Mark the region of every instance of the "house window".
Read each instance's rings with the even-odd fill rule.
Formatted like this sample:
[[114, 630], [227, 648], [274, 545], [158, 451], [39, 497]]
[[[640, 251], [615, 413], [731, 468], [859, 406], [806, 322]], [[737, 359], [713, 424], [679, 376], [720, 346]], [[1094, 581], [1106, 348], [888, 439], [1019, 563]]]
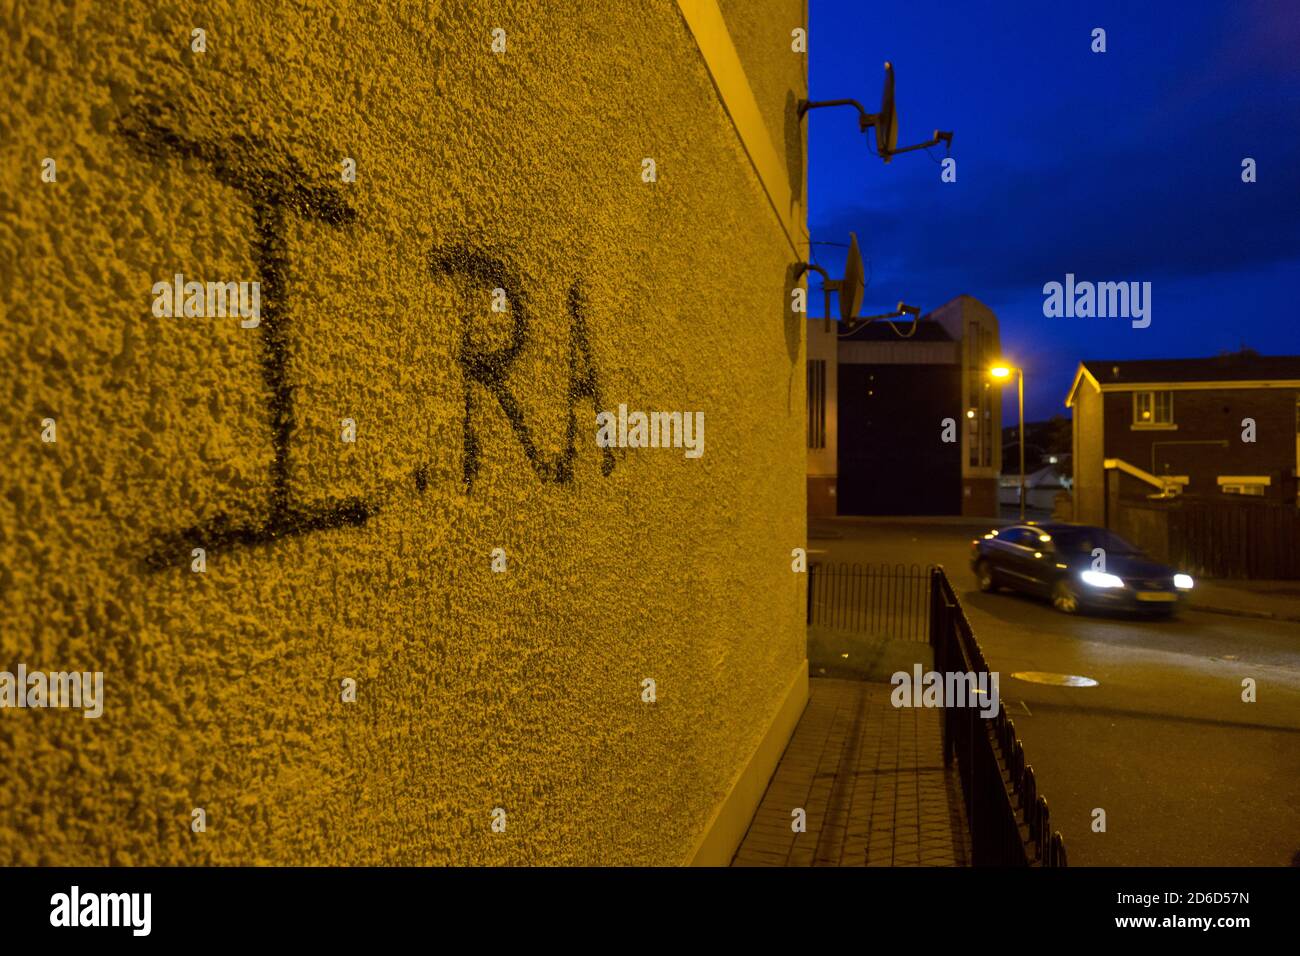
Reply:
[[1135, 426], [1173, 425], [1172, 402], [1172, 391], [1145, 391], [1134, 393], [1134, 407], [1133, 422]]
[[826, 360], [810, 360], [807, 364], [808, 449], [824, 449], [826, 445], [826, 427], [825, 422], [826, 400]]

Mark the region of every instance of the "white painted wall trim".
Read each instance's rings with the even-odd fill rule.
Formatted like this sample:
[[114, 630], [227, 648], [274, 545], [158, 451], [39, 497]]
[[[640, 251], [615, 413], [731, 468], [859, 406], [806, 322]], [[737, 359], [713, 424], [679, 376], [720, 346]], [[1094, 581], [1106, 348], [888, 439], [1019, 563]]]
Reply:
[[1217, 476], [1217, 484], [1221, 486], [1227, 484], [1261, 484], [1267, 486], [1271, 486], [1271, 476]]
[[807, 704], [809, 696], [808, 661], [803, 659], [791, 677], [762, 738], [750, 758], [738, 771], [722, 800], [714, 810], [688, 859], [689, 866], [729, 866], [744, 837]]
[[786, 236], [799, 261], [806, 259], [809, 239], [802, 206], [802, 195], [795, 195], [790, 186], [786, 165], [766, 125], [716, 0], [678, 0], [678, 6], [699, 48], [723, 106], [728, 114]]

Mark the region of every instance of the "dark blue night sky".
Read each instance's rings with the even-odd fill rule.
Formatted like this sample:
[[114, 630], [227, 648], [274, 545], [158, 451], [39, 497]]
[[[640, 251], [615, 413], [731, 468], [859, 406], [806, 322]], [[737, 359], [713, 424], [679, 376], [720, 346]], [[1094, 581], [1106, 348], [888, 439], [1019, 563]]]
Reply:
[[[985, 301], [1000, 317], [1004, 353], [1026, 369], [1026, 416], [1033, 421], [1058, 414], [1080, 358], [1193, 357], [1250, 347], [1264, 354], [1300, 354], [1300, 1], [1238, 0], [1231, 2], [958, 2], [866, 3], [859, 0], [810, 0], [810, 81], [812, 99], [853, 97], [878, 110], [885, 59], [895, 64], [900, 146], [927, 139], [935, 128], [953, 129], [958, 182], [942, 184], [939, 165], [923, 152], [896, 157], [888, 167], [868, 152], [853, 109], [825, 109], [809, 112], [809, 223], [814, 241], [844, 242], [856, 231], [870, 276], [862, 314], [885, 312], [901, 298], [927, 311], [965, 292]], [[1123, 318], [1045, 318], [1042, 285], [1068, 274], [1090, 281], [1151, 281], [1152, 325], [1138, 330]], [[818, 244], [815, 259], [838, 276], [845, 250]], [[1094, 27], [1106, 28], [1108, 53], [1090, 52]], [[1256, 159], [1258, 182], [1241, 182], [1242, 158]], [[1014, 396], [1004, 406], [1009, 422], [1016, 416]]]

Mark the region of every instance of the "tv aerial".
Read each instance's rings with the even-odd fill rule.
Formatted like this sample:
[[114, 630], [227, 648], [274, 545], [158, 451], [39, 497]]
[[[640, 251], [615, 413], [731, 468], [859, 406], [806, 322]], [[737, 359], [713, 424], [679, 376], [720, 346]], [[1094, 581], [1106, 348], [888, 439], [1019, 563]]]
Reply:
[[895, 79], [892, 64], [886, 60], [884, 65], [885, 75], [880, 112], [871, 114], [861, 103], [854, 99], [841, 99], [821, 101], [800, 100], [798, 106], [800, 119], [811, 109], [840, 106], [852, 106], [859, 111], [859, 130], [865, 134], [869, 128], [874, 130], [876, 152], [887, 165], [895, 155], [931, 147], [943, 142], [950, 150], [953, 135], [951, 131], [935, 130], [930, 141], [909, 146], [897, 147], [898, 121], [894, 95]]

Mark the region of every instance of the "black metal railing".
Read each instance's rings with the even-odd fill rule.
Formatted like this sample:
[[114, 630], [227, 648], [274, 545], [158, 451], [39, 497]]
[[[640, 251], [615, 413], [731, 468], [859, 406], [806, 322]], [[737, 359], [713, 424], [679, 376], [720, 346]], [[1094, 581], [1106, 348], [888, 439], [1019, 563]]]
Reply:
[[[943, 724], [945, 765], [957, 761], [975, 865], [1032, 866], [1066, 866], [1066, 852], [1060, 832], [1052, 831], [1047, 801], [1038, 791], [1034, 771], [1027, 761], [1013, 722], [1000, 706], [995, 717], [985, 718], [977, 706], [945, 706]], [[941, 674], [963, 673], [986, 674], [990, 673], [982, 651], [942, 567], [930, 568], [930, 641], [934, 654], [934, 669]]]
[[872, 566], [816, 563], [809, 568], [807, 624], [866, 634], [883, 635], [899, 640], [928, 641], [930, 633], [930, 568], [904, 564]]

